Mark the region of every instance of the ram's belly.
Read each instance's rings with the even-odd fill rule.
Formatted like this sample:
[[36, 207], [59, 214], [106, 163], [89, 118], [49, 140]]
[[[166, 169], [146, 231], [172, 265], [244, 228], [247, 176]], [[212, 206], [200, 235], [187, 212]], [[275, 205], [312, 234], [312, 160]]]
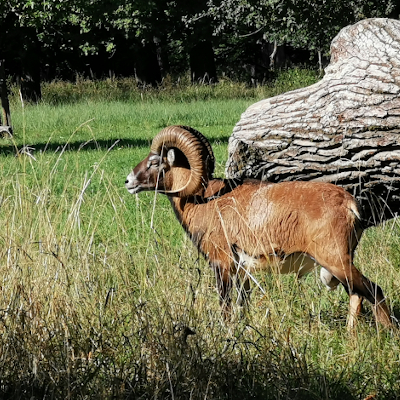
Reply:
[[314, 269], [316, 265], [314, 260], [302, 253], [296, 253], [283, 257], [279, 257], [275, 255], [261, 256], [253, 257], [243, 252], [239, 254], [239, 262], [240, 266], [250, 272], [256, 270], [265, 270], [269, 272], [281, 274], [295, 273], [300, 277]]

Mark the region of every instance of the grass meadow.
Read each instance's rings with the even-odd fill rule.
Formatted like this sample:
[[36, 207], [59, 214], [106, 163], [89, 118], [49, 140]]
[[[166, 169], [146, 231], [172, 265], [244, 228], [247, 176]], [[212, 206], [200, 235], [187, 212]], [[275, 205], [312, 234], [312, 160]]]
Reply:
[[[167, 82], [159, 89], [138, 88], [130, 79], [96, 82], [78, 79], [76, 83], [54, 82], [43, 87], [43, 101], [37, 105], [21, 103], [16, 92], [11, 100], [15, 138], [0, 140], [0, 226], [0, 398], [9, 399], [373, 399], [400, 399], [400, 337], [398, 329], [387, 330], [376, 328], [370, 306], [366, 305], [356, 330], [350, 334], [346, 328], [348, 300], [343, 288], [329, 292], [320, 284], [317, 271], [300, 280], [293, 277], [257, 273], [249, 311], [235, 310], [232, 321], [226, 323], [222, 320], [212, 271], [186, 237], [165, 197], [146, 192], [131, 197], [124, 187], [124, 181], [131, 168], [148, 154], [151, 138], [166, 125], [181, 124], [193, 126], [209, 138], [217, 159], [217, 176], [223, 176], [229, 135], [245, 108], [262, 98], [312, 83], [318, 78], [311, 72], [297, 70], [281, 74], [270, 87], [250, 88], [238, 83], [223, 81], [213, 87]], [[382, 286], [394, 315], [400, 314], [400, 229], [398, 220], [393, 220], [365, 232], [358, 249], [355, 263], [363, 273]]]

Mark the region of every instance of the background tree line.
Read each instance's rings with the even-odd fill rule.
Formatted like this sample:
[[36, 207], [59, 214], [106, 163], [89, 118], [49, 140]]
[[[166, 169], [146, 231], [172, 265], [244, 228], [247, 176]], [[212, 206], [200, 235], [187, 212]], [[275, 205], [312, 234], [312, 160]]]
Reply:
[[322, 57], [327, 55], [330, 42], [340, 29], [361, 19], [372, 17], [399, 18], [400, 4], [393, 0], [276, 0], [54, 0], [2, 0], [0, 4], [0, 65], [4, 76], [10, 76], [19, 82], [24, 99], [37, 101], [40, 97], [40, 81], [53, 79], [74, 80], [77, 74], [92, 78], [102, 78], [106, 76], [134, 76], [143, 84], [157, 85], [167, 74], [178, 75], [190, 70], [192, 81], [217, 81], [218, 77], [224, 75], [237, 79], [261, 83], [268, 79], [271, 69], [276, 66], [303, 63], [322, 64]]

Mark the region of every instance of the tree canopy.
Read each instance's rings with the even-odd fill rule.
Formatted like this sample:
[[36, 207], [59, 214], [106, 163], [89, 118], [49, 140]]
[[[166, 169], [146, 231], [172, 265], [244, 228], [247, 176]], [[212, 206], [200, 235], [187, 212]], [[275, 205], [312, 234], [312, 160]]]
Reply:
[[[0, 59], [5, 60], [6, 72], [32, 85], [31, 91], [35, 92], [34, 83], [41, 79], [73, 79], [77, 73], [99, 78], [105, 75], [134, 75], [144, 83], [156, 84], [166, 73], [180, 73], [192, 69], [192, 78], [199, 79], [203, 74], [212, 80], [219, 74], [226, 74], [238, 78], [256, 77], [259, 71], [265, 77], [269, 67], [268, 60], [273, 50], [270, 45], [275, 44], [308, 51], [305, 62], [316, 52], [328, 54], [330, 42], [342, 27], [368, 17], [399, 17], [400, 7], [394, 0], [383, 2], [379, 0], [209, 0], [151, 0], [5, 0], [0, 3], [0, 23], [3, 29], [0, 38]], [[26, 89], [27, 97], [36, 98]], [[285, 59], [284, 63], [290, 62], [290, 56]]]

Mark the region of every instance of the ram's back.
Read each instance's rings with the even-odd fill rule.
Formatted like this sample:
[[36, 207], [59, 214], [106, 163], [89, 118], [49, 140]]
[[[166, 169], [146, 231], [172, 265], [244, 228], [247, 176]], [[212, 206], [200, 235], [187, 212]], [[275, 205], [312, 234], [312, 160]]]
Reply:
[[202, 241], [202, 248], [204, 252], [225, 253], [232, 257], [232, 251], [241, 251], [253, 257], [264, 257], [273, 254], [283, 257], [295, 253], [306, 253], [316, 258], [320, 256], [314, 252], [316, 248], [328, 250], [330, 246], [348, 247], [349, 243], [338, 243], [332, 244], [333, 238], [342, 237], [348, 238], [349, 234], [343, 235], [344, 231], [356, 230], [359, 218], [359, 212], [357, 203], [351, 195], [343, 189], [334, 185], [326, 183], [296, 182], [288, 182], [273, 184], [254, 180], [246, 182], [234, 188], [221, 196], [217, 196], [207, 204], [209, 218], [205, 218], [209, 225], [204, 227]]

